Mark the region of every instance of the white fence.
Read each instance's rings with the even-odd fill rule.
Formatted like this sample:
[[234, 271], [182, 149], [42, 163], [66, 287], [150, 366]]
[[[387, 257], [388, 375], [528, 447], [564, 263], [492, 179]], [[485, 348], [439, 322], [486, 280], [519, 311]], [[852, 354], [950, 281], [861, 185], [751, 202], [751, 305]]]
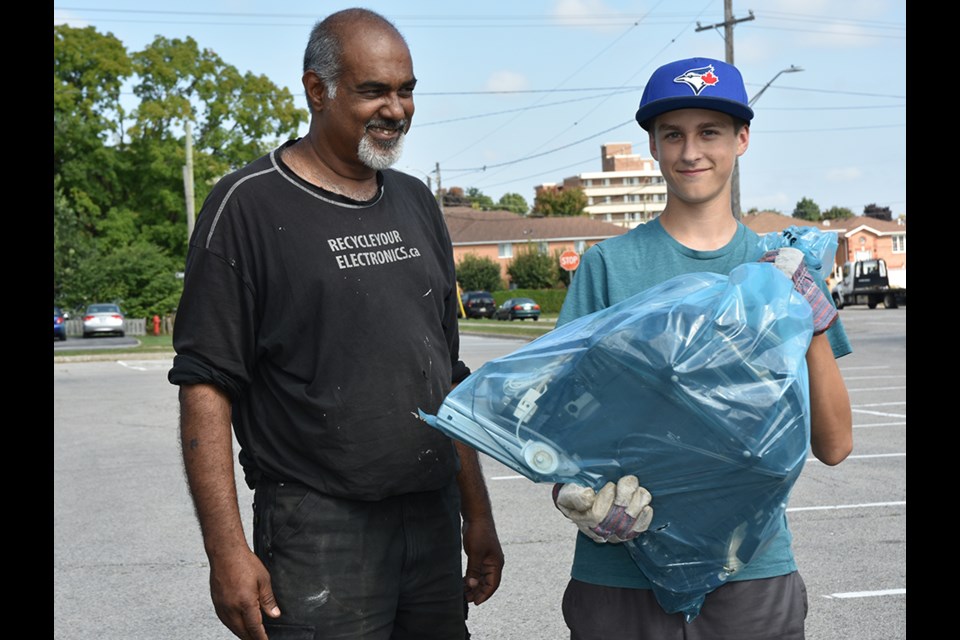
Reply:
[[[146, 334], [146, 319], [142, 318], [125, 318], [124, 323], [124, 331], [127, 336], [141, 336]], [[66, 321], [66, 327], [67, 335], [71, 337], [79, 337], [83, 335], [83, 323], [82, 319], [71, 319]]]

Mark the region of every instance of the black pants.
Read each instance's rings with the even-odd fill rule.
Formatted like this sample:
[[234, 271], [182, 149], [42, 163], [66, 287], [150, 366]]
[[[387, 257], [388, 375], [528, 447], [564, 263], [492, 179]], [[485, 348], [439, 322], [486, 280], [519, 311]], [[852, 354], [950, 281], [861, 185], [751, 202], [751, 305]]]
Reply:
[[462, 580], [459, 493], [455, 482], [443, 490], [398, 496], [375, 502], [345, 500], [314, 492], [303, 485], [259, 480], [254, 499], [254, 550], [269, 571], [281, 614], [279, 619], [263, 619], [269, 638], [304, 640], [463, 640], [465, 636], [465, 612]]

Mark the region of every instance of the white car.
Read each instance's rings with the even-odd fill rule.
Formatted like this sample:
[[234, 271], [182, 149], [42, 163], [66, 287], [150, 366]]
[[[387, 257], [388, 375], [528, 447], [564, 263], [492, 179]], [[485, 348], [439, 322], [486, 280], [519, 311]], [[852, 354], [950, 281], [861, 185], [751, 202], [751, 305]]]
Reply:
[[87, 338], [97, 334], [108, 334], [125, 336], [124, 321], [124, 316], [117, 304], [92, 304], [87, 307], [83, 319], [83, 337]]

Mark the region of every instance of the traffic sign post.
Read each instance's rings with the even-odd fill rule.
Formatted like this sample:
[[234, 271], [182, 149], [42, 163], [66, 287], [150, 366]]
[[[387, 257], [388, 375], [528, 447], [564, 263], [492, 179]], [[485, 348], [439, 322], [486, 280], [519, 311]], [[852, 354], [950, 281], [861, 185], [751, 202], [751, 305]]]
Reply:
[[566, 271], [574, 271], [578, 268], [580, 261], [580, 257], [578, 253], [572, 250], [567, 250], [562, 252], [559, 258], [560, 267]]

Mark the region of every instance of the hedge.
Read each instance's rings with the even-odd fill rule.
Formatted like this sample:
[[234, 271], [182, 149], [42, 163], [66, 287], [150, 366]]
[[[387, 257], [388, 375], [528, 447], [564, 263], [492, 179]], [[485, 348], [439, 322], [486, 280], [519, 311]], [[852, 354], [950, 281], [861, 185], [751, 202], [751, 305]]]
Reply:
[[542, 314], [559, 314], [568, 289], [512, 289], [508, 290], [500, 290], [491, 292], [498, 306], [510, 298], [527, 297], [536, 301], [540, 306]]

